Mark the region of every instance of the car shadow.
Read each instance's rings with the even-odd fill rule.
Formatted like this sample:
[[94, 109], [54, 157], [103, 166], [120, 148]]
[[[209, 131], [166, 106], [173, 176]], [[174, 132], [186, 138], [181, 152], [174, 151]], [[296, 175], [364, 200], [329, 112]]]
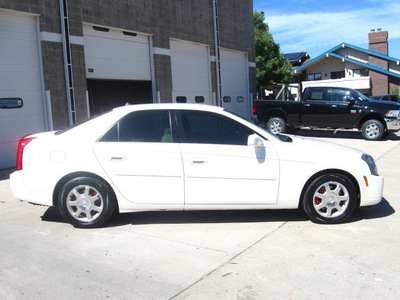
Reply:
[[[236, 210], [202, 211], [157, 211], [116, 214], [112, 217], [110, 221], [106, 223], [105, 227], [117, 227], [129, 225], [171, 224], [205, 224], [234, 223], [282, 222], [290, 221], [291, 222], [303, 222], [309, 220], [308, 216], [301, 209], [293, 210], [277, 210], [271, 209], [269, 210]], [[392, 215], [395, 211], [385, 198], [380, 203], [370, 210], [365, 210], [359, 209], [353, 214], [347, 222], [357, 222], [362, 220], [383, 218]], [[62, 223], [66, 223], [58, 209], [54, 207], [49, 207], [42, 216], [42, 221]]]
[[[349, 139], [356, 139], [363, 140], [363, 138], [360, 132], [359, 131], [349, 130], [342, 130], [324, 129], [320, 129], [302, 128], [296, 135], [300, 136], [309, 137], [326, 138]], [[383, 138], [381, 141], [389, 140], [396, 141], [400, 140], [400, 136], [398, 136], [394, 133], [390, 133], [387, 137]]]
[[376, 219], [387, 217], [395, 213], [395, 210], [385, 198], [383, 198], [381, 202], [378, 204], [372, 207], [363, 209], [363, 208], [359, 209], [352, 215], [348, 221], [349, 222], [357, 222], [361, 220]]

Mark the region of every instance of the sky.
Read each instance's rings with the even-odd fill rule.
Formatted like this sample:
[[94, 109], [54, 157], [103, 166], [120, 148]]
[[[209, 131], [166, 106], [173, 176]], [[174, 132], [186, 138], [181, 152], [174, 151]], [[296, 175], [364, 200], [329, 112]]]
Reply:
[[253, 10], [265, 12], [265, 21], [269, 26], [269, 30], [277, 44], [280, 44], [281, 53], [307, 52], [312, 59], [320, 55], [343, 42], [363, 48], [368, 49], [368, 34], [371, 30], [380, 28], [384, 31], [388, 31], [389, 51], [389, 56], [400, 59], [400, 0], [394, 0], [313, 0], [253, 0]]

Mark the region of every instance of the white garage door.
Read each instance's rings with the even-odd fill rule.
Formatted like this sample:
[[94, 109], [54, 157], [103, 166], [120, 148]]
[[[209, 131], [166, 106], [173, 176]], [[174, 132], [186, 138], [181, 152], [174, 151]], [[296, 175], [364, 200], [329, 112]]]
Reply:
[[149, 42], [148, 36], [133, 33], [121, 30], [102, 27], [89, 25], [84, 25], [83, 29], [84, 37], [84, 46], [86, 70], [86, 74], [87, 78], [96, 79], [136, 80], [144, 80], [151, 81], [151, 76]]
[[210, 73], [209, 50], [207, 46], [197, 45], [194, 44], [171, 40], [170, 43], [172, 76], [173, 90], [172, 94], [173, 98], [173, 102], [198, 103], [212, 104], [212, 98], [210, 78]]
[[46, 123], [44, 115], [43, 97], [41, 81], [41, 73], [39, 55], [39, 49], [36, 18], [29, 15], [16, 14], [0, 10], [0, 98], [19, 98], [23, 99], [23, 107], [18, 109], [0, 109], [0, 168], [14, 167], [16, 163], [16, 150], [19, 139], [26, 134], [44, 131], [46, 130]]
[[220, 53], [221, 57], [221, 77], [222, 93], [223, 107], [230, 111], [235, 113], [245, 118], [250, 119], [249, 88], [248, 69], [247, 54], [221, 49]]

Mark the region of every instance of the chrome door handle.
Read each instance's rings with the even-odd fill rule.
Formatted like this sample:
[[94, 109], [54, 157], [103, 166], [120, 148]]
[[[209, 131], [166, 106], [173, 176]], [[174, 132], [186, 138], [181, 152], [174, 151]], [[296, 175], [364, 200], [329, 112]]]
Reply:
[[121, 161], [125, 160], [125, 156], [111, 156], [110, 155], [109, 160], [116, 161]]
[[306, 104], [303, 106], [307, 107], [310, 107], [310, 104]]
[[202, 164], [206, 164], [206, 161], [200, 160], [192, 160], [191, 164], [198, 164], [198, 165]]

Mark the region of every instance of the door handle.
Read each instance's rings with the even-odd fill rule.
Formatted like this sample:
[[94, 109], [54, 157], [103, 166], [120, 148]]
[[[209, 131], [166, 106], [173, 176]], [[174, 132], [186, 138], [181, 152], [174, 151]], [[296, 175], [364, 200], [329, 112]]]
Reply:
[[303, 106], [307, 107], [310, 107], [310, 104], [306, 104]]
[[125, 160], [126, 157], [124, 156], [111, 156], [110, 155], [109, 160], [114, 161], [121, 161]]
[[336, 108], [338, 106], [336, 105], [331, 105], [331, 107]]
[[207, 163], [206, 161], [202, 160], [192, 160], [191, 164], [203, 165]]

